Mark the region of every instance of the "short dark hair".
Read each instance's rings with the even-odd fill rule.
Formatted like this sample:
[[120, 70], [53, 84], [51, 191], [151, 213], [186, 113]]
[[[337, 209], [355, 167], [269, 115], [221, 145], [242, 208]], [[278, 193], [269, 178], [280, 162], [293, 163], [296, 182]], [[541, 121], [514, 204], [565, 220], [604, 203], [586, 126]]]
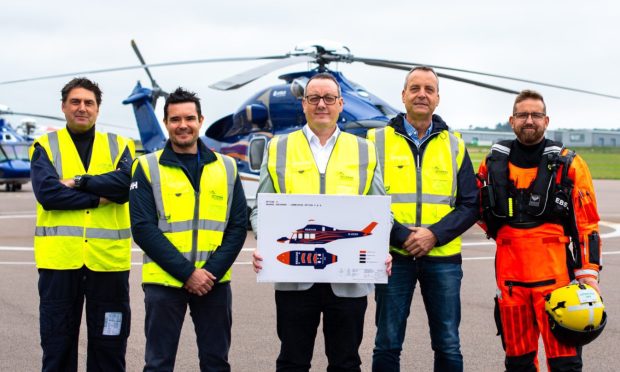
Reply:
[[186, 90], [181, 87], [179, 87], [167, 97], [164, 106], [164, 121], [166, 121], [168, 117], [167, 109], [170, 104], [176, 104], [181, 103], [192, 102], [195, 104], [198, 116], [198, 117], [202, 117], [200, 99], [196, 95], [196, 93], [192, 92]]
[[543, 112], [546, 116], [546, 105], [545, 103], [542, 95], [536, 91], [527, 89], [526, 90], [522, 90], [517, 96], [514, 103], [513, 108], [513, 115], [516, 111], [516, 105], [521, 102], [527, 99], [540, 100], [543, 104]]
[[[321, 72], [314, 75], [310, 78], [306, 84], [306, 88], [310, 83], [313, 80], [318, 79], [329, 80], [333, 81], [336, 85], [338, 90], [338, 95], [341, 96], [341, 88], [339, 83], [335, 77], [331, 74], [326, 72]], [[306, 89], [304, 89], [304, 96], [305, 94]]]
[[79, 77], [71, 80], [62, 88], [61, 92], [62, 102], [65, 103], [71, 90], [75, 88], [82, 88], [90, 91], [94, 93], [98, 107], [102, 101], [102, 92], [97, 83], [83, 77]]
[[406, 89], [409, 76], [415, 71], [417, 70], [426, 71], [432, 72], [435, 76], [437, 80], [437, 89], [439, 92], [439, 79], [437, 74], [433, 68], [429, 66], [415, 66], [408, 72], [405, 78], [404, 84], [404, 88]]

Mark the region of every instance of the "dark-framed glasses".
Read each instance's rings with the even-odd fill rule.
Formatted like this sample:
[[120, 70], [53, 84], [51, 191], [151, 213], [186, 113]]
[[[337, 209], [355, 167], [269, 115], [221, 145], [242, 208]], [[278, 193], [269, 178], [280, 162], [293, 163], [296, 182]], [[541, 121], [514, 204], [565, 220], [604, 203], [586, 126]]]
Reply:
[[545, 113], [537, 112], [530, 112], [532, 113], [524, 112], [517, 112], [512, 115], [517, 119], [523, 121], [527, 120], [529, 116], [531, 116], [533, 121], [534, 120], [540, 120], [545, 119], [546, 115]]
[[327, 105], [332, 105], [336, 103], [339, 96], [327, 95], [323, 96], [315, 95], [310, 95], [305, 97], [306, 102], [313, 105], [318, 105], [321, 99], [323, 99], [324, 103]]

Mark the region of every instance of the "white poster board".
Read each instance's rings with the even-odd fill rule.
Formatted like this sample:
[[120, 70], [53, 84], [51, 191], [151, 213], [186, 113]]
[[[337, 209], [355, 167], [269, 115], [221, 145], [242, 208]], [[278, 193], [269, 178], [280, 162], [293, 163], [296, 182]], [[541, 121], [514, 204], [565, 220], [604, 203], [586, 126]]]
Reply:
[[258, 207], [258, 252], [263, 257], [262, 268], [257, 277], [257, 282], [316, 282], [339, 283], [387, 283], [387, 278], [385, 262], [388, 254], [391, 224], [390, 211], [390, 197], [386, 196], [301, 195], [297, 194], [259, 194], [257, 199]]

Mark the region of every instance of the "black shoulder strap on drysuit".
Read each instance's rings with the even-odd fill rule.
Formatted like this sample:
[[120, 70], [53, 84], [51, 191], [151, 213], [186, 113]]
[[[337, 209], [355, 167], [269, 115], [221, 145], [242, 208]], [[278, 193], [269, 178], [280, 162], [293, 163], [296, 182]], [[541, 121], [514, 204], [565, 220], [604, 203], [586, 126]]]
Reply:
[[573, 267], [582, 267], [580, 250], [579, 233], [577, 226], [576, 217], [572, 195], [574, 185], [572, 181], [568, 176], [569, 169], [571, 166], [576, 153], [569, 149], [566, 154], [559, 157], [563, 167], [560, 185], [559, 184], [560, 191], [566, 194], [568, 198], [569, 212], [567, 216], [562, 219], [564, 231], [565, 235], [570, 237], [573, 252], [572, 256], [567, 244], [567, 265], [569, 268], [569, 275], [571, 279], [574, 279]]
[[509, 181], [508, 168], [508, 161], [511, 149], [512, 140], [503, 140], [493, 145], [489, 154], [486, 159], [487, 171], [487, 177], [486, 184], [488, 185], [490, 194], [490, 211], [493, 216], [501, 218], [507, 218], [510, 214], [508, 205], [509, 191], [513, 184]]

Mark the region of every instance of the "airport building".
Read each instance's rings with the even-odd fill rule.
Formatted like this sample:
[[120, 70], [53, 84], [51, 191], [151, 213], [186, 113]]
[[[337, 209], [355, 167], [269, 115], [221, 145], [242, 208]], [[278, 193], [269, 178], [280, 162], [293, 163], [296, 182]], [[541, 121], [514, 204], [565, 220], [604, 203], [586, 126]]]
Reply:
[[[602, 130], [584, 130], [561, 129], [559, 130], [547, 130], [546, 137], [553, 140], [562, 142], [567, 147], [575, 148], [576, 147], [620, 147], [620, 131]], [[503, 140], [514, 139], [516, 135], [512, 132], [486, 131], [480, 130], [457, 130], [461, 135], [466, 144], [470, 145], [489, 146], [499, 141]]]

